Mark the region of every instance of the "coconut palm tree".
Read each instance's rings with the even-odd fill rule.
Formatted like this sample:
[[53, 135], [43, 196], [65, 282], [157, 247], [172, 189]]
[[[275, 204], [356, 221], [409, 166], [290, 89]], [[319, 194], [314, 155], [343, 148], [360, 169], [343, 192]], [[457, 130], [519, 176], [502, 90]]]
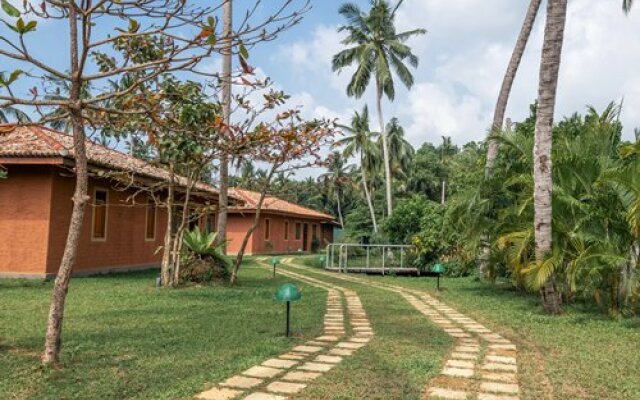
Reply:
[[339, 151], [335, 151], [329, 156], [328, 163], [328, 172], [322, 175], [318, 178], [319, 182], [325, 183], [328, 191], [335, 198], [339, 220], [342, 228], [344, 229], [344, 221], [342, 209], [342, 200], [344, 188], [347, 183], [350, 179], [349, 175], [353, 172], [353, 165], [346, 165], [346, 160]]
[[506, 110], [509, 98], [515, 77], [520, 64], [542, 2], [542, 0], [531, 0], [519, 35], [510, 60], [507, 69], [505, 73], [494, 113], [488, 144], [485, 174], [488, 176], [491, 172], [498, 150], [498, 142], [492, 138], [503, 126]]
[[[415, 150], [411, 144], [404, 137], [405, 133], [397, 118], [395, 117], [391, 119], [386, 128], [389, 151], [389, 160], [391, 165], [393, 177], [397, 179], [404, 179], [408, 173]], [[382, 148], [381, 136], [379, 142], [379, 146]]]
[[551, 160], [552, 148], [552, 133], [558, 80], [567, 11], [567, 0], [549, 0], [548, 4], [543, 47], [541, 60], [538, 96], [538, 104], [535, 128], [534, 163], [533, 171], [534, 179], [534, 226], [536, 253], [536, 260], [539, 265], [546, 265], [549, 269], [547, 274], [548, 278], [541, 290], [543, 305], [547, 312], [553, 314], [561, 313], [561, 297], [556, 285], [556, 280], [552, 263], [545, 262], [552, 253], [552, 164]]
[[446, 136], [442, 136], [443, 143], [440, 147], [440, 161], [444, 172], [441, 183], [441, 204], [445, 204], [446, 198], [447, 177], [448, 173], [448, 159], [452, 156], [457, 152], [457, 147], [453, 145], [451, 137]]
[[395, 23], [396, 12], [404, 0], [400, 0], [393, 8], [386, 0], [370, 0], [371, 7], [368, 13], [363, 12], [356, 4], [350, 3], [343, 4], [338, 11], [347, 20], [347, 24], [339, 28], [339, 32], [346, 32], [347, 36], [342, 43], [350, 47], [340, 52], [333, 57], [333, 71], [339, 71], [348, 66], [356, 64], [357, 68], [347, 88], [347, 95], [358, 98], [363, 95], [370, 83], [373, 74], [375, 79], [377, 107], [380, 131], [382, 136], [387, 208], [388, 214], [392, 213], [392, 188], [389, 152], [382, 109], [383, 95], [393, 102], [395, 95], [395, 88], [392, 69], [403, 84], [408, 88], [412, 87], [414, 80], [409, 68], [405, 65], [405, 61], [415, 68], [418, 64], [418, 59], [405, 43], [409, 38], [426, 33], [425, 29], [418, 29], [397, 33]]
[[371, 216], [374, 232], [378, 231], [376, 218], [371, 195], [370, 188], [372, 184], [369, 172], [375, 170], [378, 163], [379, 157], [378, 149], [373, 139], [375, 135], [370, 131], [368, 106], [365, 106], [361, 113], [355, 112], [352, 118], [350, 126], [340, 125], [338, 126], [349, 135], [339, 140], [335, 144], [336, 147], [344, 147], [343, 152], [343, 156], [347, 159], [357, 154], [359, 155], [362, 181], [365, 197]]

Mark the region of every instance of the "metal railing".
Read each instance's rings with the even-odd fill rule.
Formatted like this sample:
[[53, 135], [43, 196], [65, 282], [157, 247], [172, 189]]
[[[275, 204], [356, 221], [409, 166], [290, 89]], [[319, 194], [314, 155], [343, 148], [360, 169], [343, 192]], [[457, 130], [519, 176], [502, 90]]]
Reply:
[[407, 254], [414, 246], [406, 245], [376, 244], [348, 244], [334, 243], [328, 245], [326, 249], [326, 254], [325, 269], [341, 272], [371, 272], [384, 274], [399, 271], [407, 271], [416, 269], [407, 263], [408, 259]]

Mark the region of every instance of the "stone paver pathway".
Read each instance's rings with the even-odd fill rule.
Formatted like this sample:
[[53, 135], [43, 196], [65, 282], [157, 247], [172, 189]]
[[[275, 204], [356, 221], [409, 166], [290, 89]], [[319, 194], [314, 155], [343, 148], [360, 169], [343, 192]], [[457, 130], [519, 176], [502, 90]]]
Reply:
[[[306, 342], [279, 356], [252, 367], [215, 385], [210, 389], [195, 396], [196, 399], [207, 400], [226, 400], [235, 399], [258, 400], [282, 400], [294, 398], [295, 394], [305, 389], [311, 382], [332, 369], [344, 359], [366, 345], [370, 341], [374, 334], [364, 309], [356, 292], [314, 278], [288, 271], [279, 270], [278, 273], [323, 289], [328, 290], [327, 305], [324, 321], [324, 334]], [[348, 317], [346, 319], [342, 300], [346, 300], [346, 309]], [[353, 333], [348, 335], [347, 325]], [[262, 263], [267, 259], [259, 259]]]
[[395, 292], [399, 294], [428, 319], [440, 327], [455, 340], [455, 345], [447, 357], [440, 375], [430, 381], [425, 390], [424, 399], [438, 399], [463, 400], [467, 399], [488, 400], [518, 400], [520, 392], [517, 374], [517, 346], [507, 339], [429, 295], [423, 292], [393, 285], [381, 284], [365, 279], [343, 274], [330, 273], [292, 264], [293, 259], [287, 258], [282, 261], [295, 268], [329, 276], [339, 279]]

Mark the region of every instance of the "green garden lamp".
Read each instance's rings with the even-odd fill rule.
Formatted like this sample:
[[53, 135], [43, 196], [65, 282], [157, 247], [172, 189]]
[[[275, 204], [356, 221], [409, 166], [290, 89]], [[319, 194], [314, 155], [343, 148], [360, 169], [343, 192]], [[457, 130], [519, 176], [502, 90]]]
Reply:
[[280, 262], [280, 260], [276, 257], [274, 257], [271, 259], [271, 263], [273, 267], [273, 276], [275, 279], [276, 273], [276, 267]]
[[319, 263], [321, 268], [324, 268], [325, 266], [326, 257], [324, 256], [320, 256], [319, 259]]
[[277, 290], [276, 295], [276, 299], [277, 301], [286, 303], [286, 337], [290, 337], [290, 303], [293, 301], [299, 301], [302, 297], [301, 291], [294, 285], [289, 283], [283, 285]]
[[443, 264], [439, 263], [437, 263], [431, 268], [431, 272], [437, 274], [437, 290], [440, 290], [440, 284], [439, 286], [440, 276], [445, 272], [445, 268]]

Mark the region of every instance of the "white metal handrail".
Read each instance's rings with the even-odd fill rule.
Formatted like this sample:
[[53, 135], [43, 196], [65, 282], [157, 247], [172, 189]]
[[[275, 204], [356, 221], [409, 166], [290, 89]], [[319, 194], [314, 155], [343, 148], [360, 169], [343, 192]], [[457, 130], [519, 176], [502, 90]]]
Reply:
[[336, 270], [340, 272], [347, 272], [357, 270], [362, 270], [382, 273], [414, 269], [413, 267], [406, 265], [407, 257], [407, 252], [414, 247], [410, 245], [376, 244], [362, 244], [332, 243], [327, 246], [326, 251], [325, 269]]

